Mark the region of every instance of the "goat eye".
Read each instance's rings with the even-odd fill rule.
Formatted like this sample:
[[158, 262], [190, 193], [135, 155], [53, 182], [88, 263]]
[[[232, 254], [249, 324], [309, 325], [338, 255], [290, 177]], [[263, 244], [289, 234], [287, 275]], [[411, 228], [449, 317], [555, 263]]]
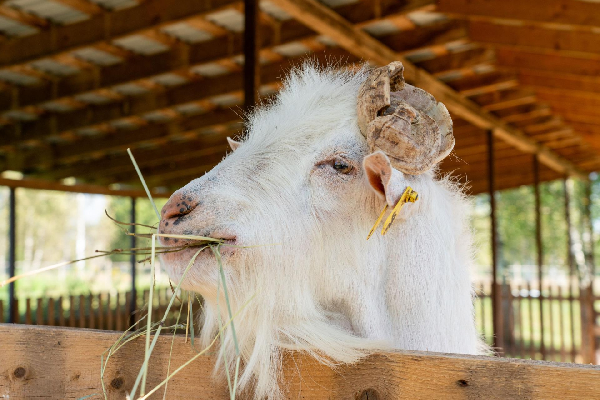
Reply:
[[333, 164], [333, 168], [338, 172], [342, 174], [349, 174], [353, 169], [354, 168], [343, 161], [339, 160], [335, 160]]

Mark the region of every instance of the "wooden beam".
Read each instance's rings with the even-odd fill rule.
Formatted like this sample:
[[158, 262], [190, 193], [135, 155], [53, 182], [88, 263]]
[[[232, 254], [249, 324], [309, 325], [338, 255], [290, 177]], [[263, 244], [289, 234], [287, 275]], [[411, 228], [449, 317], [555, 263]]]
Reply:
[[136, 6], [92, 15], [89, 19], [71, 24], [58, 26], [53, 25], [51, 32], [44, 30], [36, 34], [20, 38], [12, 39], [3, 43], [3, 50], [0, 54], [0, 66], [4, 66], [29, 61], [60, 52], [70, 51], [79, 48], [130, 34], [137, 31], [153, 27], [167, 22], [171, 22], [239, 1], [240, 0], [220, 0], [207, 2], [172, 0], [147, 0]]
[[527, 153], [538, 154], [541, 162], [558, 172], [583, 178], [587, 176], [568, 160], [558, 156], [552, 151], [529, 138], [523, 133], [505, 123], [455, 91], [425, 71], [419, 68], [366, 33], [350, 23], [338, 14], [314, 0], [274, 0], [273, 2], [297, 19], [319, 32], [330, 37], [340, 45], [359, 57], [363, 57], [377, 64], [384, 65], [394, 61], [402, 61], [404, 65], [406, 78], [417, 86], [429, 92], [446, 105], [454, 116], [458, 116], [484, 129], [492, 129], [495, 136], [510, 143], [514, 146]]
[[529, 48], [504, 46], [500, 46], [496, 47], [497, 65], [517, 69], [521, 68], [544, 71], [550, 71], [560, 74], [572, 74], [596, 77], [600, 76], [600, 55], [596, 54], [591, 54], [555, 51], [538, 49], [534, 50]]
[[[57, 113], [49, 112], [32, 121], [25, 121], [19, 124], [7, 125], [0, 127], [0, 146], [14, 145], [21, 141], [43, 139], [51, 136], [120, 118], [141, 114], [163, 108], [176, 106], [194, 101], [205, 100], [215, 96], [243, 89], [244, 72], [234, 72], [229, 74], [208, 78], [191, 80], [191, 82], [150, 92], [136, 96], [128, 96], [119, 101], [87, 107], [83, 110], [77, 109], [72, 111]], [[299, 63], [304, 57], [300, 56], [262, 66], [260, 72], [260, 80], [266, 84], [278, 83], [288, 70]], [[347, 63], [359, 61], [356, 57], [349, 55], [344, 49], [333, 49], [315, 53], [311, 56], [317, 63], [324, 64], [333, 57], [342, 59]]]
[[54, 147], [55, 161], [61, 161], [70, 159], [80, 159], [88, 154], [111, 151], [122, 150], [135, 144], [139, 144], [159, 138], [166, 137], [179, 133], [183, 134], [192, 130], [198, 130], [215, 125], [230, 124], [241, 120], [239, 116], [234, 110], [228, 109], [218, 109], [208, 113], [175, 119], [166, 123], [161, 123], [149, 124], [136, 129], [118, 131], [109, 135], [81, 139], [72, 143], [58, 144]]
[[519, 67], [516, 73], [520, 82], [524, 85], [536, 87], [544, 87], [569, 90], [588, 91], [594, 93], [600, 93], [600, 77], [594, 76], [583, 76], [570, 73], [546, 71], [522, 68]]
[[260, 79], [259, 35], [259, 0], [244, 0], [244, 21], [245, 25], [244, 30], [244, 106], [247, 110], [251, 110], [257, 102], [258, 98], [258, 92], [260, 85]]
[[[148, 56], [142, 56], [131, 54], [123, 62], [109, 66], [99, 67], [89, 71], [83, 71], [72, 76], [57, 78], [35, 85], [16, 87], [5, 95], [11, 98], [0, 101], [0, 110], [38, 104], [66, 96], [71, 96], [109, 86], [145, 78], [179, 69], [187, 69], [189, 66], [243, 55], [243, 33], [232, 32], [227, 35], [219, 35], [211, 40], [190, 44], [178, 43], [167, 52]], [[381, 19], [381, 13], [377, 12], [378, 7], [386, 16], [401, 15], [431, 2], [433, 0], [411, 0], [407, 2], [387, 1], [381, 2], [370, 0], [341, 6], [335, 9], [354, 23], [363, 23]], [[291, 19], [281, 22], [279, 35], [273, 35], [273, 27], [263, 22], [260, 26], [260, 47], [265, 48], [313, 37], [315, 32], [295, 20]], [[196, 23], [201, 19], [196, 18], [192, 21]], [[228, 4], [235, 0], [225, 0]], [[207, 12], [215, 9], [210, 7]]]
[[[105, 195], [131, 197], [141, 197], [146, 198], [147, 196], [144, 190], [139, 189], [113, 189], [103, 186], [84, 184], [80, 184], [68, 185], [60, 183], [43, 180], [29, 179], [16, 180], [3, 178], [0, 178], [0, 186], [15, 188], [22, 188], [40, 190], [46, 190], [78, 193], [101, 194]], [[151, 191], [153, 197], [162, 198], [169, 197], [170, 193]]]
[[[392, 400], [441, 398], [446, 399], [483, 398], [491, 400], [508, 399], [540, 399], [559, 398], [564, 400], [594, 398], [600, 390], [600, 367], [596, 366], [491, 357], [407, 351], [399, 351], [372, 355], [354, 364], [341, 364], [332, 369], [301, 353], [286, 353], [283, 359], [283, 386], [287, 399], [355, 399], [369, 389], [381, 399]], [[12, 399], [19, 399], [51, 396], [58, 398], [80, 398], [94, 394], [102, 395], [100, 373], [101, 355], [121, 336], [120, 332], [3, 324], [0, 327], [0, 340], [3, 344], [3, 365], [6, 372], [0, 376], [0, 391]], [[167, 398], [202, 398], [219, 400], [230, 399], [226, 382], [215, 380], [212, 376], [216, 355], [201, 355], [168, 383]], [[143, 360], [144, 338], [140, 337], [126, 344], [110, 358], [104, 373], [104, 383], [109, 399], [123, 398], [130, 391]], [[159, 337], [149, 365], [148, 388], [153, 388], [165, 378], [169, 362], [173, 371], [197, 354], [181, 334], [174, 338], [172, 351], [170, 334]]]
[[[140, 148], [132, 150], [140, 167], [160, 165], [166, 162], [177, 160], [195, 159], [200, 160], [204, 157], [217, 154], [222, 157], [229, 149], [226, 140], [226, 135], [202, 135], [195, 134], [194, 138], [182, 141], [167, 140], [158, 143], [156, 148]], [[69, 165], [57, 166], [47, 170], [40, 170], [39, 175], [55, 180], [75, 176], [86, 179], [117, 175], [129, 171], [134, 172], [131, 168], [131, 160], [124, 150], [119, 154], [92, 160], [82, 160]]]
[[585, 52], [598, 54], [600, 51], [600, 34], [597, 30], [565, 29], [553, 29], [553, 27], [532, 25], [517, 25], [513, 23], [501, 23], [504, 21], [487, 21], [471, 20], [468, 26], [468, 34], [471, 40], [482, 43], [529, 47], [556, 50]]
[[[119, 118], [144, 113], [169, 106], [173, 106], [239, 89], [242, 85], [242, 73], [235, 73], [206, 79], [196, 78], [187, 83], [177, 86], [162, 88], [134, 96], [124, 96], [122, 99], [103, 104], [89, 106], [84, 109], [76, 109], [65, 112], [46, 112], [33, 121], [25, 121], [18, 124], [11, 124], [0, 127], [0, 142], [5, 145], [19, 141], [46, 137], [52, 135], [57, 135], [64, 131], [73, 130]], [[279, 80], [284, 71], [297, 64], [305, 56], [293, 57], [279, 62], [261, 66], [260, 80], [265, 83], [272, 83]], [[321, 63], [325, 63], [332, 59], [338, 59], [342, 62], [354, 62], [359, 60], [341, 48], [330, 48], [325, 51], [313, 53], [310, 57]], [[418, 43], [404, 42], [405, 47], [394, 48], [399, 51], [408, 51]], [[453, 60], [465, 60], [466, 55], [459, 52]], [[475, 50], [475, 57], [482, 54], [480, 50]], [[437, 66], [438, 70], [445, 65], [438, 62]], [[436, 64], [428, 64], [427, 67], [436, 68]], [[470, 51], [467, 55], [474, 55]]]
[[548, 23], [572, 25], [596, 26], [600, 25], [600, 3], [572, 0], [545, 0], [542, 7], [537, 0], [521, 0], [508, 3], [502, 0], [439, 0], [438, 5], [438, 11], [453, 15], [461, 15], [468, 18], [475, 17], [482, 17], [529, 21]]

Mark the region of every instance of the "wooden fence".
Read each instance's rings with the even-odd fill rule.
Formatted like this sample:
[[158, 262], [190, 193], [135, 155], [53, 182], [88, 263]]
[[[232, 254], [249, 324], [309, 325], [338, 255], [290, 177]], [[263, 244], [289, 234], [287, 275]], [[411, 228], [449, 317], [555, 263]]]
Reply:
[[[521, 285], [506, 285], [501, 286], [503, 333], [503, 347], [497, 350], [503, 355], [509, 357], [539, 359], [566, 362], [583, 362], [582, 353], [582, 333], [586, 328], [582, 322], [581, 298], [579, 291], [571, 291], [563, 286], [549, 286], [540, 291], [529, 283]], [[488, 343], [492, 343], [493, 325], [491, 288], [483, 284], [476, 285], [477, 299], [475, 305], [476, 321], [479, 329]], [[597, 314], [593, 317], [595, 324], [591, 325], [592, 335], [596, 336], [598, 332]], [[540, 300], [542, 304], [544, 325], [541, 324], [540, 313]], [[591, 303], [600, 306], [600, 298], [595, 297]]]
[[[517, 358], [543, 359], [553, 361], [582, 362], [581, 349], [582, 326], [579, 293], [570, 293], [563, 287], [546, 288], [541, 294], [541, 301], [539, 291], [527, 284], [525, 285], [503, 286], [504, 344], [503, 349], [498, 349], [502, 355]], [[89, 328], [120, 331], [128, 328], [130, 323], [146, 312], [138, 310], [145, 308], [148, 300], [148, 291], [138, 293], [137, 303], [138, 312], [131, 317], [131, 293], [104, 293], [54, 298], [19, 299], [20, 323], [27, 324]], [[490, 344], [492, 343], [492, 313], [490, 287], [478, 283], [475, 287], [478, 295], [475, 306], [478, 329]], [[154, 293], [153, 321], [162, 318], [172, 294], [171, 288], [160, 288]], [[180, 301], [176, 299], [166, 323], [167, 327], [174, 324], [181, 305]], [[539, 301], [543, 302], [544, 316], [544, 326], [540, 326], [539, 309]], [[184, 323], [188, 310], [188, 303], [184, 300], [182, 318]], [[4, 306], [0, 300], [0, 321], [4, 321]], [[544, 342], [543, 354], [541, 349], [542, 338]], [[195, 311], [198, 307], [197, 301], [194, 307]]]
[[[419, 352], [396, 352], [372, 355], [356, 364], [335, 366], [335, 370], [320, 364], [305, 354], [291, 352], [284, 354], [282, 380], [287, 399], [329, 400], [367, 399], [376, 400], [433, 399], [518, 399], [559, 399], [563, 400], [597, 399], [600, 392], [600, 366], [510, 359], [494, 357], [469, 356]], [[104, 398], [100, 377], [101, 354], [119, 338], [119, 333], [102, 331], [0, 324], [0, 342], [3, 350], [0, 380], [0, 398], [21, 399], [44, 398], [97, 400]], [[165, 399], [204, 399], [223, 400], [230, 399], [226, 382], [211, 379], [216, 354], [200, 356], [169, 381]], [[108, 399], [123, 399], [131, 389], [144, 357], [144, 337], [139, 337], [126, 344], [110, 358], [105, 371], [104, 382]], [[197, 354], [181, 336], [176, 337], [171, 351], [172, 335], [160, 336], [151, 358], [147, 386], [148, 390], [156, 387], [167, 376], [167, 364], [172, 372]], [[165, 388], [161, 387], [152, 398], [162, 399]], [[248, 398], [246, 393], [238, 398]]]
[[[19, 311], [18, 322], [24, 324], [85, 328], [122, 331], [127, 329], [131, 323], [138, 320], [140, 316], [144, 315], [149, 296], [148, 290], [138, 293], [136, 304], [137, 312], [131, 313], [131, 292], [115, 293], [100, 293], [74, 296], [16, 299], [16, 307]], [[155, 291], [153, 298], [153, 321], [162, 318], [172, 295], [172, 288], [160, 288]], [[174, 324], [181, 305], [180, 301], [176, 300], [167, 319], [168, 326]], [[0, 321], [5, 321], [5, 313], [8, 307], [0, 299]], [[183, 319], [188, 311], [188, 302], [184, 300]]]

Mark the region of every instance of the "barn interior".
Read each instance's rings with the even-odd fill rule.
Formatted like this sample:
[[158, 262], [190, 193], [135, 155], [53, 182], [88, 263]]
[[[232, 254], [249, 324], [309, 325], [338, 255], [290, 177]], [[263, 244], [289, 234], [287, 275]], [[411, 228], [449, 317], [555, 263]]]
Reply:
[[[398, 60], [404, 63], [406, 81], [429, 92], [446, 105], [454, 120], [455, 150], [441, 163], [441, 171], [467, 184], [468, 194], [487, 193], [564, 178], [588, 181], [590, 173], [600, 170], [600, 4], [596, 1], [560, 0], [507, 2], [499, 0], [83, 0], [4, 0], [0, 1], [0, 185], [5, 186], [145, 197], [126, 150], [130, 147], [147, 182], [156, 196], [165, 196], [214, 167], [228, 151], [226, 136], [236, 137], [243, 132], [242, 113], [277, 93], [285, 72], [309, 57], [322, 65], [333, 60], [343, 68], [352, 68], [364, 62], [379, 66]], [[592, 321], [587, 346], [596, 340]], [[497, 331], [503, 320], [494, 320]]]

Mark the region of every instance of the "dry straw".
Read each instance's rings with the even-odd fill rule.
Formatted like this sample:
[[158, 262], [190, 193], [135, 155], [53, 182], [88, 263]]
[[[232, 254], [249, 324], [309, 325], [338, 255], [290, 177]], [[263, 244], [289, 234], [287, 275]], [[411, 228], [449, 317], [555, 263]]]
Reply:
[[[147, 313], [125, 331], [101, 356], [101, 381], [104, 398], [108, 399], [108, 395], [104, 383], [105, 372], [109, 361], [116, 352], [133, 340], [145, 336], [144, 361], [139, 371], [128, 399], [135, 399], [139, 389], [139, 399], [145, 399], [164, 386], [165, 388], [163, 399], [165, 399], [169, 380], [214, 346], [228, 328], [230, 329], [235, 346], [236, 358], [236, 365], [233, 378], [226, 366], [226, 374], [231, 400], [236, 398], [240, 364], [240, 352], [238, 339], [236, 334], [234, 320], [252, 300], [254, 295], [235, 313], [232, 312], [220, 251], [220, 247], [224, 244], [223, 240], [209, 237], [192, 235], [175, 235], [154, 233], [146, 234], [129, 232], [125, 227], [134, 225], [156, 230], [155, 226], [129, 223], [118, 221], [106, 213], [107, 217], [123, 229], [125, 234], [151, 240], [151, 246], [122, 249], [114, 249], [109, 251], [95, 250], [98, 254], [88, 257], [56, 264], [9, 278], [0, 283], [1, 287], [26, 277], [83, 261], [115, 254], [123, 254], [146, 255], [140, 262], [151, 262], [151, 284], [146, 309]], [[175, 335], [178, 329], [184, 329], [191, 334], [190, 344], [194, 349], [193, 299], [195, 298], [202, 304], [196, 295], [188, 294], [188, 311], [185, 324], [179, 324], [183, 308], [184, 297], [182, 296], [176, 323], [170, 326], [166, 325], [171, 308], [181, 292], [181, 285], [196, 259], [201, 252], [209, 249], [214, 254], [216, 266], [219, 270], [219, 282], [217, 282], [217, 293], [222, 289], [228, 312], [228, 320], [224, 322], [219, 318], [220, 328], [211, 343], [182, 365], [170, 373], [172, 352]], [[190, 248], [198, 248], [190, 260], [173, 292], [165, 312], [159, 321], [152, 322], [152, 312], [155, 281], [156, 255], [181, 251]], [[172, 330], [173, 334], [166, 378], [146, 393], [147, 379], [150, 358], [160, 335], [163, 330]], [[130, 158], [159, 220], [161, 216], [131, 151], [127, 149]], [[177, 246], [156, 246], [157, 237], [184, 239], [187, 243]], [[94, 394], [80, 399], [81, 400], [99, 394]], [[145, 328], [141, 326], [145, 319]]]

